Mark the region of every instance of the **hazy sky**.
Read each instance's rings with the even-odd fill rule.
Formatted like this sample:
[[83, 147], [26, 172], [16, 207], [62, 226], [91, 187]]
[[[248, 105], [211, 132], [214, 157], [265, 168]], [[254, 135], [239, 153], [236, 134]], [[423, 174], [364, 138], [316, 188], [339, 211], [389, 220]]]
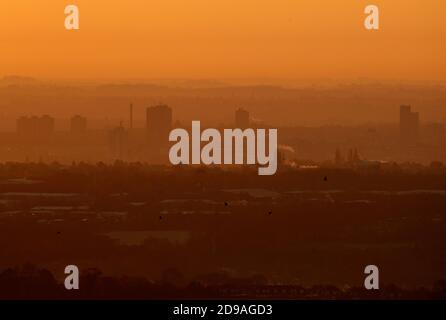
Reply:
[[[12, 0], [0, 2], [0, 76], [10, 74], [50, 78], [283, 78], [360, 78], [419, 80], [446, 80], [446, 1], [440, 0], [183, 0], [127, 0], [123, 1], [99, 0]], [[381, 31], [367, 31], [363, 27], [364, 9], [367, 4], [377, 4], [381, 11]], [[80, 31], [68, 31], [64, 29], [64, 7], [72, 3], [78, 5], [80, 10]]]

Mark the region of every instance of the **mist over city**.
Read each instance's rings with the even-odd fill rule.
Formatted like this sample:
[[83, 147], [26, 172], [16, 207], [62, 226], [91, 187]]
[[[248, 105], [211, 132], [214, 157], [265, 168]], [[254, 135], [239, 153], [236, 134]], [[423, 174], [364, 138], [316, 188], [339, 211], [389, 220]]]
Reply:
[[[363, 160], [428, 164], [434, 161], [445, 161], [446, 153], [444, 146], [446, 139], [445, 119], [443, 107], [446, 103], [446, 86], [439, 84], [409, 84], [369, 82], [335, 83], [296, 87], [286, 83], [282, 85], [232, 85], [217, 81], [172, 81], [167, 84], [129, 83], [65, 84], [18, 77], [5, 77], [0, 88], [2, 111], [0, 121], [1, 126], [0, 137], [2, 151], [1, 159], [5, 161], [39, 161], [69, 163], [76, 161], [108, 162], [118, 160], [150, 162], [151, 154], [160, 153], [157, 145], [150, 147], [150, 139], [159, 144], [168, 142], [168, 132], [176, 127], [190, 127], [193, 120], [200, 120], [204, 127], [230, 128], [237, 127], [236, 112], [240, 108], [247, 111], [249, 119], [245, 126], [279, 128], [279, 144], [285, 147], [287, 159], [295, 163], [304, 162], [326, 162], [335, 160], [337, 149], [346, 159], [350, 149], [356, 149]], [[152, 118], [148, 115], [150, 107], [164, 105], [169, 108], [167, 119], [159, 122], [156, 114]], [[413, 121], [402, 111], [405, 105], [409, 106], [407, 114], [418, 114]], [[154, 130], [165, 136], [160, 137]]]
[[[444, 300], [446, 296], [446, 48], [445, 1], [432, 0], [329, 0], [214, 0], [113, 1], [103, 0], [16, 0], [0, 2], [0, 300], [143, 300], [144, 317], [156, 309], [175, 320], [178, 316], [233, 316], [245, 306], [246, 316], [257, 317], [260, 309], [279, 319], [283, 300], [292, 302], [289, 315], [301, 314], [299, 300]], [[312, 315], [323, 309], [333, 318], [333, 305], [313, 305], [309, 309]], [[358, 316], [365, 314], [375, 317], [373, 304], [359, 304]], [[101, 307], [101, 318], [121, 305], [115, 302]], [[414, 304], [396, 306], [398, 316]], [[57, 315], [79, 310], [73, 303]], [[39, 304], [24, 309], [12, 304], [15, 309], [34, 311]], [[124, 305], [125, 319], [134, 308]], [[221, 300], [222, 315], [215, 312]]]
[[[445, 216], [446, 130], [442, 106], [446, 104], [443, 85], [366, 82], [321, 84], [312, 86], [227, 84], [222, 81], [181, 81], [158, 84], [140, 83], [58, 83], [18, 77], [5, 77], [0, 90], [2, 109], [0, 140], [0, 235], [10, 245], [2, 246], [1, 283], [3, 297], [54, 298], [233, 298], [240, 294], [247, 297], [337, 298], [342, 299], [379, 297], [361, 289], [363, 265], [372, 260], [386, 270], [381, 298], [429, 298], [442, 296], [444, 288]], [[221, 132], [228, 128], [278, 128], [277, 173], [270, 177], [258, 176], [254, 165], [172, 165], [169, 161], [169, 133], [176, 128], [191, 130], [191, 121], [201, 119], [203, 128], [213, 127]], [[81, 269], [81, 282], [89, 282], [89, 289], [73, 296], [61, 287], [64, 266], [74, 259]], [[18, 281], [24, 289], [29, 282], [46, 283], [44, 287], [29, 291], [6, 285]], [[115, 288], [106, 294], [101, 290], [106, 285]]]

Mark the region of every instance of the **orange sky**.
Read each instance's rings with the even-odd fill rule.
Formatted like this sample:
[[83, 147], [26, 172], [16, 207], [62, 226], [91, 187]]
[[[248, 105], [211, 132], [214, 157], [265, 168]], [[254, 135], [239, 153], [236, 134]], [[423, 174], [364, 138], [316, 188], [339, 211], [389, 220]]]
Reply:
[[[12, 0], [0, 2], [0, 76], [11, 74], [50, 78], [290, 78], [333, 78], [346, 79], [362, 77], [380, 79], [425, 80], [446, 80], [446, 1], [438, 0], [181, 0], [128, 0], [122, 1], [100, 0]], [[363, 26], [364, 9], [367, 4], [377, 4], [381, 10], [381, 30], [377, 32], [366, 31]], [[64, 29], [64, 6], [71, 3], [80, 5], [80, 31], [68, 31]]]

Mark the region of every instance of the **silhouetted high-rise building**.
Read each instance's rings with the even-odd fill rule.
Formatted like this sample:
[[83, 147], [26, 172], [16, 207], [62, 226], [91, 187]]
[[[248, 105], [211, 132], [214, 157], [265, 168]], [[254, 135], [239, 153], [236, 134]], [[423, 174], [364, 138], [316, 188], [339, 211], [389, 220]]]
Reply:
[[338, 165], [342, 165], [344, 161], [343, 160], [342, 154], [339, 148], [337, 148], [335, 152], [335, 164]]
[[44, 115], [40, 117], [35, 116], [29, 117], [20, 117], [17, 121], [17, 132], [20, 136], [35, 139], [48, 138], [54, 133], [55, 127], [55, 123], [54, 118], [48, 115]]
[[87, 120], [85, 117], [78, 115], [76, 115], [71, 118], [70, 127], [70, 131], [75, 134], [78, 134], [83, 133], [86, 131], [87, 127]]
[[357, 148], [353, 148], [348, 150], [347, 161], [350, 164], [356, 164], [360, 162], [360, 159], [359, 154]]
[[146, 111], [146, 123], [148, 142], [150, 157], [153, 160], [157, 162], [163, 162], [167, 161], [168, 157], [167, 149], [169, 145], [169, 134], [172, 128], [172, 109], [166, 105], [155, 105], [157, 106], [148, 107]]
[[250, 116], [249, 112], [241, 108], [240, 108], [236, 110], [235, 115], [235, 127], [238, 128], [243, 128], [241, 129], [248, 128], [250, 125]]
[[411, 111], [411, 105], [401, 105], [400, 108], [400, 136], [401, 142], [406, 143], [414, 143], [417, 141], [419, 133], [419, 113]]
[[124, 160], [127, 154], [128, 149], [127, 142], [127, 133], [125, 129], [122, 125], [122, 123], [121, 122], [120, 126], [114, 128], [110, 131], [109, 136], [109, 146], [111, 155], [113, 159], [118, 160]]

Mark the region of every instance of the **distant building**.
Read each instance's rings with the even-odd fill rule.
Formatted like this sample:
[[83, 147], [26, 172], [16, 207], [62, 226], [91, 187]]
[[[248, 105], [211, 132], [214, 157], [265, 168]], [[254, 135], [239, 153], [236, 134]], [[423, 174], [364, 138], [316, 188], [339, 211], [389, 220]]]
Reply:
[[21, 116], [17, 121], [17, 132], [20, 136], [33, 139], [46, 138], [52, 136], [55, 130], [55, 123], [54, 118], [48, 115], [44, 115], [39, 117], [35, 116], [27, 117]]
[[146, 123], [148, 142], [149, 150], [150, 154], [150, 158], [156, 162], [163, 162], [167, 161], [167, 151], [169, 144], [169, 134], [172, 129], [172, 120], [173, 122], [172, 110], [169, 106], [165, 105], [155, 105], [157, 106], [148, 107], [146, 110]]
[[357, 164], [359, 163], [361, 159], [360, 160], [359, 154], [357, 148], [351, 148], [353, 149], [349, 149], [347, 158], [347, 162], [352, 165], [353, 164]]
[[112, 158], [116, 160], [124, 160], [127, 154], [127, 132], [121, 123], [120, 126], [114, 128], [110, 131], [109, 136], [109, 147], [111, 155]]
[[84, 133], [86, 131], [87, 127], [87, 120], [85, 117], [78, 115], [76, 115], [71, 118], [70, 127], [70, 129], [71, 133], [76, 134]]
[[335, 152], [335, 164], [338, 165], [338, 166], [343, 164], [344, 160], [342, 156], [342, 154], [339, 148], [337, 148]]
[[419, 134], [419, 113], [411, 111], [411, 105], [401, 105], [400, 108], [400, 138], [402, 143], [411, 144], [416, 142], [418, 138]]
[[235, 115], [235, 127], [237, 128], [246, 129], [244, 128], [249, 128], [250, 124], [250, 116], [249, 112], [241, 108], [240, 108], [236, 110]]
[[169, 134], [172, 128], [172, 109], [166, 105], [158, 105], [156, 106], [148, 107], [146, 113], [146, 124], [149, 141], [153, 142], [156, 144], [167, 144]]

